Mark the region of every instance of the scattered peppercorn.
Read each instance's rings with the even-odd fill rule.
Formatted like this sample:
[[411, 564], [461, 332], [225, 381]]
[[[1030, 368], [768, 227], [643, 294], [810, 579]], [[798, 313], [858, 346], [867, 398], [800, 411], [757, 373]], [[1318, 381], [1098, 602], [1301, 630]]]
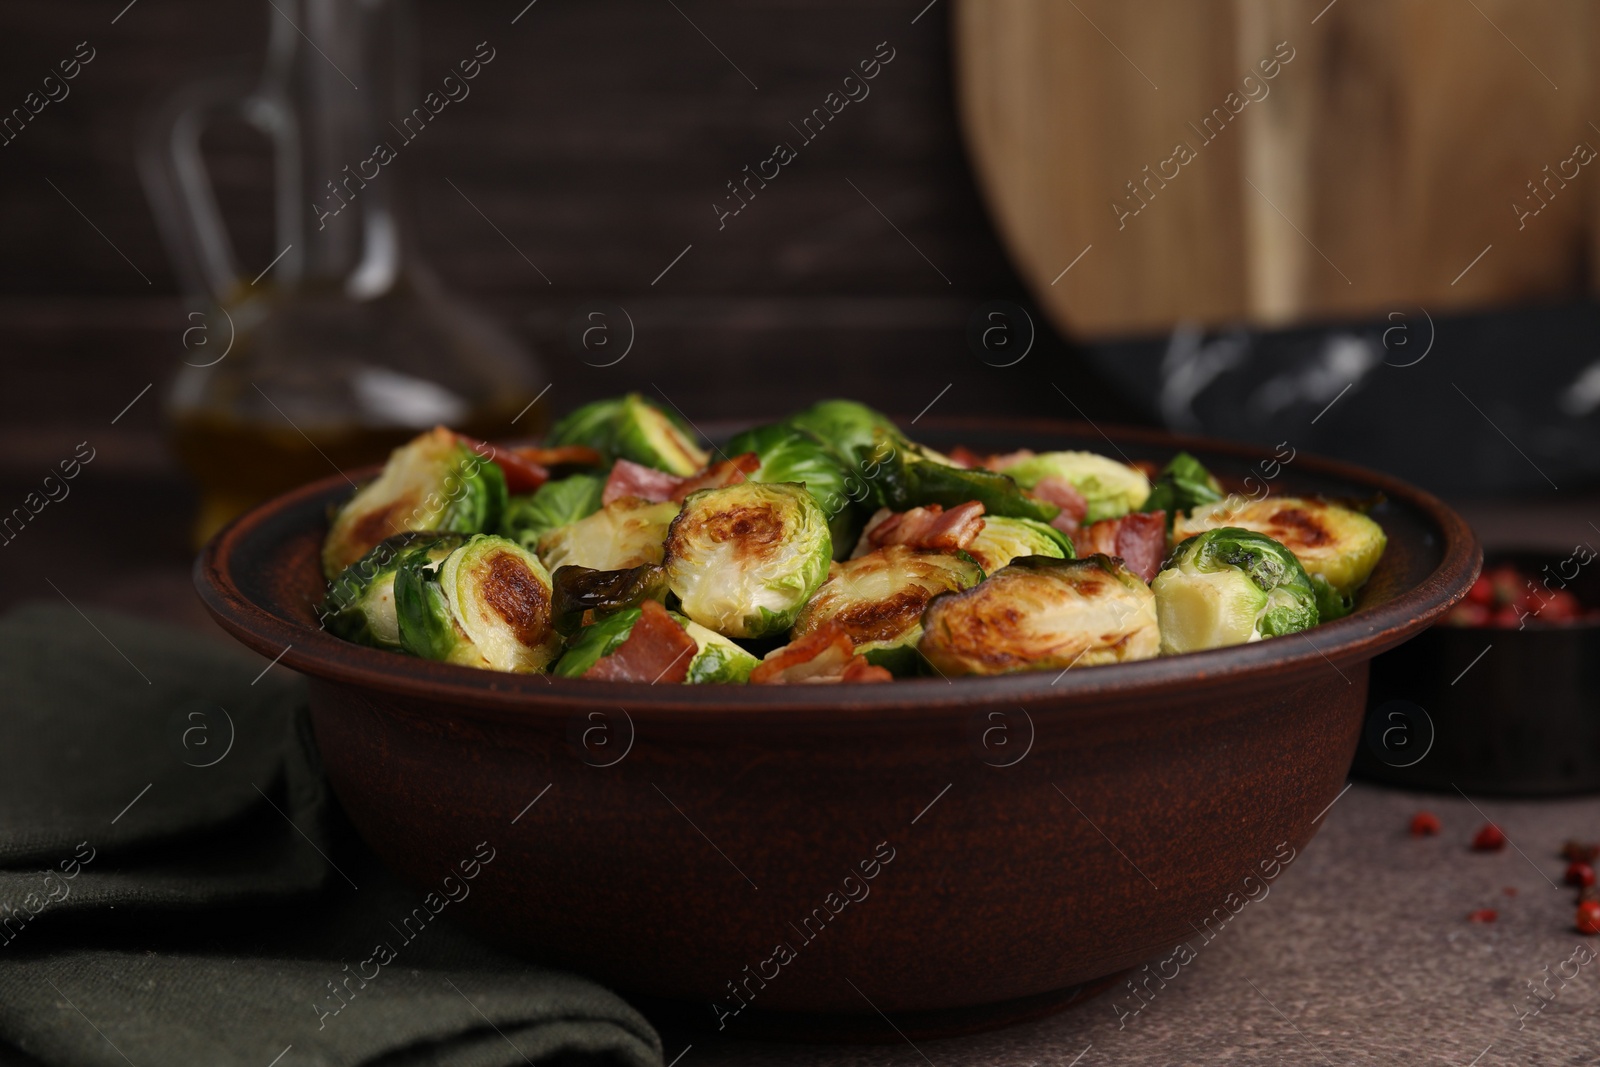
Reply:
[[1495, 824], [1487, 823], [1477, 831], [1472, 841], [1472, 849], [1480, 851], [1497, 851], [1503, 848], [1505, 843], [1505, 837], [1503, 833]]
[[1600, 901], [1586, 900], [1578, 905], [1575, 923], [1578, 932], [1587, 935], [1600, 934]]
[[1600, 844], [1588, 843], [1581, 842], [1570, 838], [1564, 845], [1561, 851], [1561, 857], [1571, 862], [1593, 864], [1596, 859], [1600, 857]]
[[1485, 908], [1475, 910], [1468, 915], [1468, 921], [1478, 923], [1492, 923], [1496, 921], [1498, 917], [1497, 910]]
[[1564, 879], [1568, 884], [1583, 888], [1595, 885], [1596, 875], [1593, 867], [1586, 863], [1578, 862], [1571, 862], [1566, 869]]
[[1518, 889], [1513, 886], [1507, 886], [1502, 889], [1503, 894], [1508, 897], [1516, 897], [1518, 894]]
[[1409, 831], [1412, 836], [1433, 836], [1441, 833], [1442, 825], [1437, 815], [1427, 811], [1419, 811], [1412, 818], [1410, 822]]

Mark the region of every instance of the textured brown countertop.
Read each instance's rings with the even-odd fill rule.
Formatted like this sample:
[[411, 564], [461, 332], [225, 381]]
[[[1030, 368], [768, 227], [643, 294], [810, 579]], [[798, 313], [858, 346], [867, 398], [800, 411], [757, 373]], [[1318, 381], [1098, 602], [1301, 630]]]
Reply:
[[[1320, 832], [1259, 902], [1248, 905], [1209, 944], [1196, 937], [1194, 958], [1137, 1014], [1120, 1021], [1115, 1005], [1134, 1005], [1126, 985], [1050, 1018], [970, 1037], [910, 1042], [899, 1038], [880, 1046], [805, 1046], [668, 1036], [668, 1060], [692, 1043], [678, 1067], [739, 1064], [848, 1066], [895, 1064], [1114, 1067], [1185, 1065], [1562, 1065], [1593, 1064], [1600, 1056], [1600, 957], [1563, 984], [1556, 974], [1580, 945], [1600, 956], [1600, 937], [1582, 937], [1573, 926], [1576, 892], [1560, 882], [1565, 864], [1556, 853], [1567, 837], [1600, 838], [1600, 799], [1517, 801], [1406, 793], [1358, 782], [1333, 806]], [[1511, 844], [1496, 854], [1472, 852], [1468, 842], [1486, 814], [1503, 828]], [[1410, 816], [1425, 807], [1444, 822], [1440, 837], [1415, 839], [1406, 832]], [[1527, 982], [1547, 982], [1556, 998], [1535, 1015]], [[1483, 907], [1499, 912], [1493, 924], [1468, 922], [1467, 914]]]

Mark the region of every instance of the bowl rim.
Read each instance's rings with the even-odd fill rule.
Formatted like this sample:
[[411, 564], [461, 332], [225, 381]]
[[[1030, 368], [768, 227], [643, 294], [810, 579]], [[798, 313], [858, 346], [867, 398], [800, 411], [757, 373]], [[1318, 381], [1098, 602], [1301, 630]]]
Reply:
[[[1293, 461], [1298, 470], [1369, 487], [1417, 512], [1436, 526], [1443, 540], [1439, 564], [1416, 585], [1383, 604], [1319, 626], [1299, 642], [1276, 640], [1060, 673], [1042, 671], [985, 677], [896, 679], [893, 683], [804, 686], [659, 686], [480, 670], [353, 644], [303, 622], [286, 619], [243, 593], [234, 577], [242, 541], [284, 513], [321, 503], [381, 469], [378, 465], [308, 483], [251, 509], [220, 530], [197, 555], [192, 572], [201, 601], [224, 629], [263, 656], [316, 679], [493, 713], [570, 712], [587, 708], [700, 719], [736, 714], [747, 719], [751, 710], [845, 717], [913, 718], [937, 711], [1058, 702], [1074, 704], [1121, 703], [1158, 696], [1170, 699], [1174, 686], [1205, 694], [1267, 675], [1294, 676], [1361, 663], [1426, 629], [1465, 595], [1482, 566], [1482, 547], [1464, 519], [1437, 497], [1388, 474], [1300, 451]], [[1260, 446], [1144, 428], [1047, 419], [1005, 419], [1004, 428], [1017, 436], [1100, 437], [1107, 441], [1203, 452], [1251, 462], [1261, 460]], [[999, 421], [991, 417], [947, 417], [928, 420], [930, 429], [992, 433]]]

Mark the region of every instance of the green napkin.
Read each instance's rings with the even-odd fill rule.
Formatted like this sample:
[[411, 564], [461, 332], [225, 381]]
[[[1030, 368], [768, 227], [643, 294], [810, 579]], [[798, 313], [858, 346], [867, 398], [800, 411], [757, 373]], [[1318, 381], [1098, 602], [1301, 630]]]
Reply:
[[[644, 1018], [619, 998], [588, 980], [541, 968], [487, 946], [452, 926], [447, 912], [421, 928], [402, 923], [425, 898], [386, 873], [344, 822], [319, 773], [298, 676], [214, 640], [123, 616], [41, 604], [18, 609], [0, 620], [0, 1063], [283, 1066], [350, 1065], [485, 1067], [531, 1063], [661, 1064], [661, 1043]], [[385, 964], [371, 963], [379, 944], [389, 947]]]

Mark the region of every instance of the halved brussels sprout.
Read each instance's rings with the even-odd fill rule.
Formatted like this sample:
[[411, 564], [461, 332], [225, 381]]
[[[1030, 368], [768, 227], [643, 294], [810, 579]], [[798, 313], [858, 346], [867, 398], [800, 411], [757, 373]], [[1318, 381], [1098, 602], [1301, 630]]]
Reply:
[[936, 503], [948, 508], [973, 500], [983, 503], [986, 516], [1018, 517], [1048, 523], [1059, 514], [1059, 507], [1026, 496], [1017, 483], [1007, 475], [980, 469], [959, 468], [930, 460], [908, 450], [906, 442], [880, 435], [872, 448], [861, 452], [861, 475], [878, 487], [882, 503], [893, 511], [906, 511], [918, 506]]
[[983, 580], [984, 572], [977, 563], [963, 555], [913, 549], [903, 545], [890, 545], [830, 567], [828, 578], [800, 611], [794, 622], [792, 638], [798, 638], [828, 623], [837, 624], [857, 646], [871, 644], [879, 648], [897, 644], [919, 623], [925, 606], [937, 594], [971, 588]]
[[1381, 526], [1369, 517], [1351, 509], [1318, 500], [1294, 497], [1269, 497], [1256, 501], [1233, 497], [1199, 508], [1178, 520], [1173, 526], [1173, 538], [1180, 541], [1209, 529], [1228, 526], [1252, 530], [1279, 542], [1296, 555], [1318, 591], [1318, 609], [1324, 623], [1347, 613], [1358, 589], [1364, 584], [1386, 548], [1386, 536]]
[[533, 493], [510, 498], [501, 525], [501, 533], [531, 550], [536, 550], [539, 540], [551, 531], [589, 516], [601, 508], [605, 478], [590, 474], [577, 474], [547, 482]]
[[552, 571], [565, 566], [577, 566], [604, 571], [621, 570], [648, 563], [661, 563], [663, 556], [663, 543], [680, 506], [673, 502], [651, 503], [632, 496], [613, 501], [589, 516], [546, 533], [539, 540], [537, 550], [541, 560]]
[[1089, 509], [1083, 521], [1087, 524], [1143, 509], [1151, 490], [1150, 480], [1139, 469], [1098, 454], [1080, 451], [1060, 451], [1043, 453], [1024, 458], [1005, 461], [998, 468], [1027, 490], [1049, 476], [1060, 477], [1072, 484], [1086, 500]]
[[552, 446], [585, 445], [597, 449], [609, 461], [620, 457], [680, 476], [692, 475], [707, 465], [709, 454], [700, 447], [693, 429], [637, 394], [632, 393], [623, 397], [597, 401], [579, 408], [558, 422], [551, 430], [549, 441]]
[[1035, 556], [1018, 558], [970, 590], [935, 597], [924, 614], [919, 650], [943, 675], [986, 675], [1035, 670], [1053, 670], [1149, 658], [1158, 654], [1160, 642], [1154, 596], [1147, 585], [1115, 559], [1099, 554], [1074, 560]]
[[402, 560], [394, 585], [399, 635], [403, 648], [419, 656], [475, 667], [534, 673], [549, 665], [561, 646], [551, 624], [552, 589], [548, 573], [535, 555], [504, 537], [479, 534], [437, 561], [425, 549], [413, 550]]
[[1063, 533], [1045, 523], [1034, 520], [999, 516], [985, 516], [983, 530], [964, 548], [988, 574], [998, 571], [1017, 557], [1042, 556], [1073, 559], [1075, 552], [1071, 540]]
[[835, 550], [853, 545], [862, 520], [846, 492], [850, 474], [845, 462], [819, 437], [810, 431], [788, 423], [774, 423], [743, 432], [728, 442], [726, 449], [728, 455], [755, 453], [762, 464], [746, 478], [758, 482], [796, 482], [804, 484], [828, 518]]
[[1178, 452], [1155, 479], [1149, 494], [1140, 509], [1146, 511], [1165, 511], [1169, 530], [1179, 512], [1188, 512], [1200, 506], [1221, 500], [1224, 494], [1216, 478], [1193, 456], [1186, 452]]
[[1212, 529], [1183, 541], [1153, 582], [1163, 654], [1173, 654], [1246, 643], [1309, 629], [1319, 622], [1315, 591], [1299, 560], [1285, 546], [1258, 532], [1234, 527]]
[[729, 683], [740, 684], [747, 682], [750, 673], [760, 662], [759, 658], [727, 638], [685, 617], [674, 615], [699, 648], [691, 661], [686, 682], [692, 684]]
[[347, 640], [374, 647], [398, 650], [402, 648], [394, 599], [394, 582], [402, 559], [412, 551], [421, 550], [431, 559], [441, 559], [464, 542], [464, 535], [424, 531], [411, 531], [388, 538], [342, 572], [330, 585], [326, 598], [317, 611], [320, 620], [330, 632]]
[[740, 638], [759, 637], [786, 631], [802, 606], [826, 578], [833, 547], [825, 515], [810, 493], [798, 484], [745, 482], [726, 487], [698, 491], [687, 496], [667, 538], [665, 560], [670, 587], [688, 618], [726, 636]]
[[335, 516], [321, 553], [324, 575], [331, 580], [386, 538], [402, 532], [424, 530], [470, 534], [498, 528], [508, 495], [503, 472], [494, 462], [475, 452], [444, 427], [436, 427], [393, 451], [379, 477], [356, 492]]

